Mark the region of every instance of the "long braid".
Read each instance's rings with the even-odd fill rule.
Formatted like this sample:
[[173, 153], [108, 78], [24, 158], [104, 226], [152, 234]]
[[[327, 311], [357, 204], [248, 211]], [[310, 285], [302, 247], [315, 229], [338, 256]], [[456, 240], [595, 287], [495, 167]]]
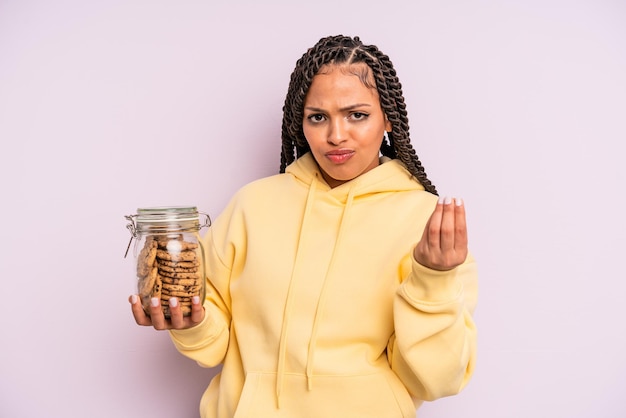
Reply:
[[362, 62], [368, 66], [375, 81], [376, 86], [370, 86], [365, 75], [358, 74], [364, 84], [369, 87], [376, 87], [378, 92], [382, 109], [392, 126], [392, 131], [387, 134], [389, 143], [384, 139], [381, 148], [381, 154], [391, 158], [398, 158], [407, 168], [410, 173], [430, 192], [437, 195], [437, 190], [428, 177], [410, 141], [408, 117], [401, 84], [391, 61], [388, 56], [384, 54], [374, 45], [364, 45], [358, 37], [351, 38], [343, 35], [322, 38], [299, 59], [293, 72], [283, 109], [282, 138], [282, 146], [280, 172], [284, 172], [287, 165], [310, 150], [302, 129], [304, 102], [306, 95], [314, 77], [325, 64], [352, 64]]

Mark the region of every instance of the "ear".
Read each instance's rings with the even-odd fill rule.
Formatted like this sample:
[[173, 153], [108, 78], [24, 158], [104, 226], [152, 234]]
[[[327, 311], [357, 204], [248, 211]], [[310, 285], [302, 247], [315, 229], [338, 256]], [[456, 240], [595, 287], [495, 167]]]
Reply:
[[391, 132], [392, 130], [392, 125], [390, 121], [388, 119], [386, 113], [385, 116], [385, 131], [387, 132]]

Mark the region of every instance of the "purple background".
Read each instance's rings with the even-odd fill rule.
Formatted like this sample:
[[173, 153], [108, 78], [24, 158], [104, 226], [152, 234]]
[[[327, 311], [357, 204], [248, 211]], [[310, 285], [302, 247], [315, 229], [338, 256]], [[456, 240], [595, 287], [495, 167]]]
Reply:
[[626, 137], [626, 3], [606, 0], [568, 1], [395, 1], [241, 2], [139, 0], [87, 1], [0, 0], [0, 166], [2, 231], [0, 273], [3, 323], [0, 345], [0, 417], [195, 417], [202, 392], [215, 371], [203, 369], [176, 352], [166, 334], [135, 326], [126, 299], [133, 290], [132, 261], [123, 257], [129, 238], [124, 217], [142, 206], [191, 204], [216, 217], [235, 190], [248, 181], [277, 172], [279, 163], [281, 107], [294, 63], [308, 47], [327, 34], [359, 35], [391, 56], [402, 81], [410, 115], [413, 140], [424, 166], [442, 194], [465, 198], [468, 210], [471, 246], [480, 266], [481, 292], [476, 318], [480, 334], [478, 364], [474, 379], [462, 394], [422, 406], [420, 418], [626, 417], [626, 350], [624, 249], [624, 196], [623, 149]]

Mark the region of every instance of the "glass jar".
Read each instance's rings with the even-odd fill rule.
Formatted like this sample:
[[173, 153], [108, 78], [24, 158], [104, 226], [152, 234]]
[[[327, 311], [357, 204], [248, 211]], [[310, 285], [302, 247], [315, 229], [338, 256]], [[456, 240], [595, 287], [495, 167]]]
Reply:
[[133, 253], [136, 265], [137, 291], [145, 312], [149, 315], [151, 298], [159, 298], [166, 319], [170, 317], [169, 299], [175, 296], [178, 300], [184, 317], [191, 315], [191, 298], [199, 295], [201, 302], [205, 296], [205, 272], [204, 253], [200, 237], [200, 230], [204, 227], [209, 227], [211, 223], [209, 216], [198, 212], [197, 208], [192, 206], [177, 207], [153, 207], [137, 209], [137, 214], [124, 216], [130, 222], [127, 226], [132, 235], [126, 251], [125, 258], [134, 240]]

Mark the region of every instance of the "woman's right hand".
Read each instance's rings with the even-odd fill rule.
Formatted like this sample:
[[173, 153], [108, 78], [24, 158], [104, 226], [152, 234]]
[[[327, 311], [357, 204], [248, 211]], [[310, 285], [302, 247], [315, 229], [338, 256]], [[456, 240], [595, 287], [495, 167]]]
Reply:
[[204, 319], [205, 311], [198, 296], [192, 297], [191, 315], [184, 317], [176, 298], [170, 299], [170, 319], [166, 319], [161, 308], [160, 299], [156, 298], [151, 298], [150, 311], [150, 315], [146, 314], [140, 301], [140, 298], [136, 295], [131, 295], [129, 298], [133, 315], [137, 324], [143, 326], [151, 326], [158, 330], [181, 329], [185, 329], [193, 327], [199, 324]]

